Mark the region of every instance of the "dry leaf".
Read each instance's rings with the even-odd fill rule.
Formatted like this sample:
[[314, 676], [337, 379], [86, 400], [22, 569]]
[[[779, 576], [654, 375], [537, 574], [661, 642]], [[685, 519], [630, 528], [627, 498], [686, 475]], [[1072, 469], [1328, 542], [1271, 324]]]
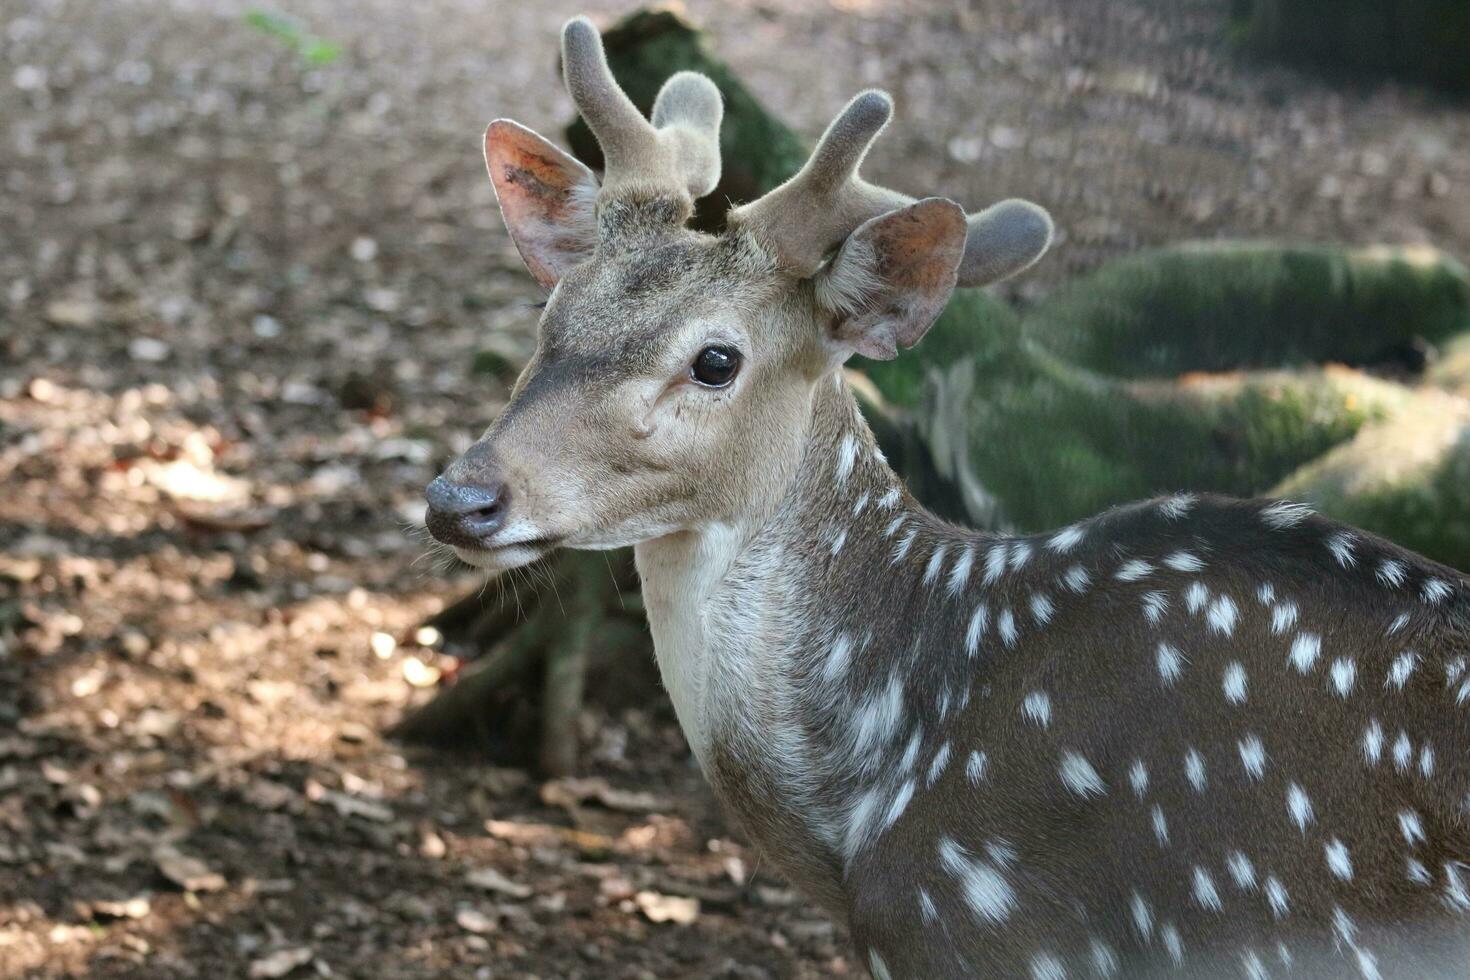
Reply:
[[222, 875], [209, 869], [202, 861], [182, 854], [170, 847], [164, 846], [156, 849], [153, 855], [156, 866], [163, 876], [187, 892], [211, 892], [226, 888], [226, 880]]
[[651, 891], [640, 891], [634, 897], [634, 901], [641, 912], [652, 922], [661, 923], [689, 924], [697, 920], [700, 910], [700, 904], [697, 899], [663, 894]]
[[584, 778], [567, 778], [549, 781], [542, 786], [540, 794], [542, 802], [547, 805], [568, 808], [593, 800], [612, 811], [640, 813], [670, 809], [670, 802], [651, 793], [616, 789], [610, 786], [606, 780], [598, 777]]
[[483, 868], [469, 872], [466, 876], [466, 881], [472, 886], [520, 899], [529, 897], [532, 893], [532, 888], [516, 883], [506, 878], [493, 868]]
[[266, 980], [285, 977], [301, 966], [311, 961], [315, 955], [312, 949], [307, 947], [294, 947], [279, 950], [252, 962], [249, 972], [249, 978]]
[[496, 930], [496, 923], [494, 919], [477, 910], [469, 908], [462, 908], [455, 913], [455, 920], [460, 927], [471, 933], [482, 934]]

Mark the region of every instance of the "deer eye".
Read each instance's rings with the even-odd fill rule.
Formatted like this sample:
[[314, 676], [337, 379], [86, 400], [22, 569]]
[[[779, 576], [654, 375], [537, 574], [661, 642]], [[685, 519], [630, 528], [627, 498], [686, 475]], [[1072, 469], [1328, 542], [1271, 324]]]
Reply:
[[690, 377], [698, 384], [712, 388], [720, 388], [728, 385], [738, 372], [741, 359], [739, 352], [730, 346], [714, 345], [702, 349], [694, 360], [690, 368]]

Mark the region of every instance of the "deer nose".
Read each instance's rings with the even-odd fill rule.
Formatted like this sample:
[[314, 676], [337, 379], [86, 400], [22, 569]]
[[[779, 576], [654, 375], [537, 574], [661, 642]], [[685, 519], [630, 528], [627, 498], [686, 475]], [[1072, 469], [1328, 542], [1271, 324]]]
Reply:
[[446, 544], [472, 548], [483, 547], [503, 524], [507, 510], [508, 490], [504, 483], [489, 485], [455, 483], [440, 475], [429, 484], [425, 493], [429, 506], [425, 524], [433, 537]]

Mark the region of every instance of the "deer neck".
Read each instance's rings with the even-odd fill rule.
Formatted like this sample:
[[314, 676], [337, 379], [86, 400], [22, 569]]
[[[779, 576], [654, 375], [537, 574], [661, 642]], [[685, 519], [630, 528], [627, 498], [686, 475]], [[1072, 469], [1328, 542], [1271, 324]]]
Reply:
[[639, 544], [637, 560], [661, 673], [693, 752], [719, 795], [741, 816], [753, 837], [804, 836], [837, 862], [851, 787], [860, 781], [861, 752], [853, 752], [850, 691], [867, 683], [856, 675], [886, 679], [896, 667], [882, 661], [913, 652], [897, 635], [912, 628], [891, 614], [909, 604], [927, 569], [906, 560], [904, 544], [923, 526], [945, 527], [913, 501], [881, 455], [854, 398], [840, 378], [818, 383], [809, 430], [785, 490], [765, 513]]

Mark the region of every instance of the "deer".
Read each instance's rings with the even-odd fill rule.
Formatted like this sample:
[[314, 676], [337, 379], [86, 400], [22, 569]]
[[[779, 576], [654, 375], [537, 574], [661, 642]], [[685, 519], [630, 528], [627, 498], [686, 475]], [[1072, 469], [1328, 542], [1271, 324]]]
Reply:
[[854, 354], [886, 359], [919, 342], [957, 285], [982, 286], [1026, 269], [1050, 247], [1054, 225], [1041, 206], [1012, 199], [970, 215], [946, 197], [914, 198], [863, 180], [861, 161], [893, 113], [882, 91], [862, 91], [831, 122], [801, 171], [765, 197], [731, 208], [718, 235], [687, 229], [693, 205], [718, 182], [721, 94], [706, 77], [684, 71], [667, 80], [646, 118], [615, 83], [594, 25], [575, 18], [561, 34], [564, 84], [606, 155], [599, 175], [532, 130], [499, 118], [485, 131], [484, 155], [504, 222], [531, 275], [548, 293], [530, 360], [487, 432], [427, 486], [427, 530], [462, 561], [496, 574], [562, 549], [634, 548], [659, 671], [693, 755], [720, 802], [761, 855], [848, 931], [860, 962], [878, 979], [962, 977], [1470, 977], [1470, 582], [1460, 573], [1296, 503], [1174, 492], [1037, 535], [971, 531], [930, 515], [904, 489], [876, 446], [843, 368]]

